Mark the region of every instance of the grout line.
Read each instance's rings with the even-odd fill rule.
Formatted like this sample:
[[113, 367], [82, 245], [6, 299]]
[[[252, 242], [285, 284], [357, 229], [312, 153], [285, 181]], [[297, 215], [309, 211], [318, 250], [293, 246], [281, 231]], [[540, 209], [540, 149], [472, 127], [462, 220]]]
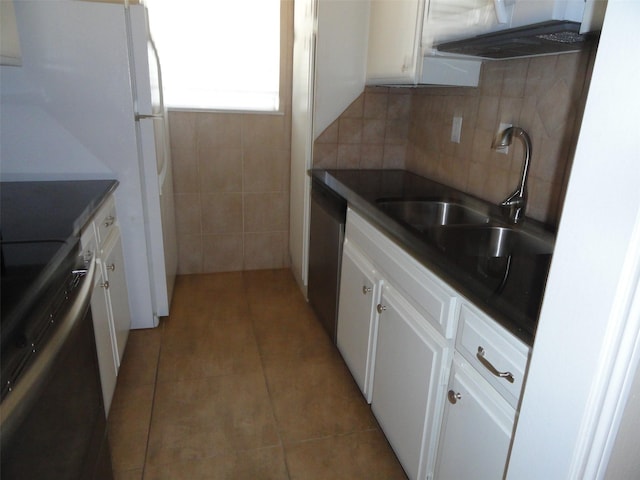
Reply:
[[149, 447], [151, 435], [151, 430], [155, 405], [157, 390], [159, 371], [159, 362], [162, 348], [164, 333], [164, 322], [163, 320], [159, 327], [161, 328], [160, 335], [160, 344], [158, 349], [158, 353], [156, 357], [156, 364], [153, 388], [153, 393], [149, 418], [149, 423], [147, 431], [144, 460], [142, 468], [142, 479], [144, 479], [147, 468], [149, 451]]
[[248, 315], [252, 333], [260, 361], [261, 370], [271, 409], [272, 416], [276, 430], [280, 447], [282, 452], [287, 479], [290, 480], [291, 478], [290, 470], [278, 420], [275, 411], [272, 393], [270, 387], [266, 374], [263, 352], [258, 341], [255, 328], [254, 308], [248, 299], [249, 295], [249, 290], [247, 284], [247, 275], [243, 271], [242, 275], [243, 281], [244, 297], [246, 302]]

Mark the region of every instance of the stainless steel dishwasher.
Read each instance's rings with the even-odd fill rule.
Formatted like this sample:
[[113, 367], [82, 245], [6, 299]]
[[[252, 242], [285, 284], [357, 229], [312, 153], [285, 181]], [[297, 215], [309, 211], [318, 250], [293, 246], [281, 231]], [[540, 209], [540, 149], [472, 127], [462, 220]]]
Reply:
[[311, 306], [325, 329], [335, 344], [336, 338], [342, 248], [344, 237], [347, 205], [345, 200], [313, 178], [312, 185], [308, 275], [308, 298]]

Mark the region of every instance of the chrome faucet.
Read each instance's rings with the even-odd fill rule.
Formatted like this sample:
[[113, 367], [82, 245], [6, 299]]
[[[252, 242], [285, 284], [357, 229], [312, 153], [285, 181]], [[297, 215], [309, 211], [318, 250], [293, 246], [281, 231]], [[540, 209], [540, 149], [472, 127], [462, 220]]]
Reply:
[[521, 128], [512, 126], [499, 133], [495, 138], [492, 144], [492, 148], [499, 148], [511, 145], [514, 135], [523, 141], [525, 153], [522, 172], [521, 180], [516, 190], [503, 201], [499, 204], [507, 210], [509, 220], [513, 223], [517, 223], [523, 220], [525, 212], [527, 200], [527, 189], [526, 185], [532, 149], [530, 136]]

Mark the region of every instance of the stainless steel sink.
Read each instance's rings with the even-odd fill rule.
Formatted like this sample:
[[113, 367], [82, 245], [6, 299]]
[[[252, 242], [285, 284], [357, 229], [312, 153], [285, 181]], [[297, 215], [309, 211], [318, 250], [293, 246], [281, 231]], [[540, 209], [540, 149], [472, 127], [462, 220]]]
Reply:
[[409, 225], [421, 231], [436, 226], [461, 225], [479, 225], [489, 223], [489, 217], [482, 213], [457, 203], [444, 201], [431, 200], [381, 199], [376, 202], [379, 208], [393, 218]]
[[549, 240], [532, 235], [521, 230], [502, 226], [475, 226], [477, 227], [443, 228], [432, 229], [428, 233], [429, 238], [442, 250], [450, 254], [457, 254], [484, 257], [506, 257], [514, 255], [532, 255], [551, 254], [553, 250], [553, 242]]

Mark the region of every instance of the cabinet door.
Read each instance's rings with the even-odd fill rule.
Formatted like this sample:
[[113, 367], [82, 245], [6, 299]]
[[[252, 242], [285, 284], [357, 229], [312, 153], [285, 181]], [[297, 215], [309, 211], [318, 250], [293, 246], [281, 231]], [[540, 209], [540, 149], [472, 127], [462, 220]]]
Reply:
[[109, 300], [104, 277], [100, 268], [96, 270], [96, 279], [91, 300], [91, 310], [95, 334], [97, 355], [105, 410], [107, 417], [116, 384], [118, 366], [115, 348], [112, 340], [113, 336], [111, 329], [111, 325], [108, 300]]
[[444, 399], [443, 369], [450, 350], [446, 341], [397, 291], [385, 283], [380, 302], [381, 315], [379, 319], [372, 398], [372, 409], [384, 432], [410, 479], [424, 478], [432, 472]]
[[438, 459], [437, 478], [446, 479], [459, 479], [468, 478], [492, 480], [503, 478], [511, 439], [515, 415], [515, 411], [467, 362], [456, 354], [449, 389]]
[[380, 283], [376, 277], [375, 269], [357, 249], [352, 243], [346, 242], [343, 254], [342, 263], [337, 334], [337, 346], [358, 385], [369, 403], [371, 402], [371, 389], [373, 354], [377, 324], [376, 304], [378, 300]]
[[420, 55], [420, 43], [422, 27], [424, 4], [425, 0], [372, 0], [370, 9], [368, 54], [367, 63], [367, 83], [374, 84], [389, 82], [411, 84], [415, 83], [418, 71], [418, 62]]
[[108, 287], [107, 292], [109, 297], [113, 324], [114, 343], [116, 351], [116, 357], [117, 365], [119, 366], [123, 356], [131, 324], [131, 319], [125, 274], [124, 269], [124, 260], [121, 238], [119, 234], [113, 235], [105, 248], [103, 252], [103, 266], [105, 270], [108, 283]]

